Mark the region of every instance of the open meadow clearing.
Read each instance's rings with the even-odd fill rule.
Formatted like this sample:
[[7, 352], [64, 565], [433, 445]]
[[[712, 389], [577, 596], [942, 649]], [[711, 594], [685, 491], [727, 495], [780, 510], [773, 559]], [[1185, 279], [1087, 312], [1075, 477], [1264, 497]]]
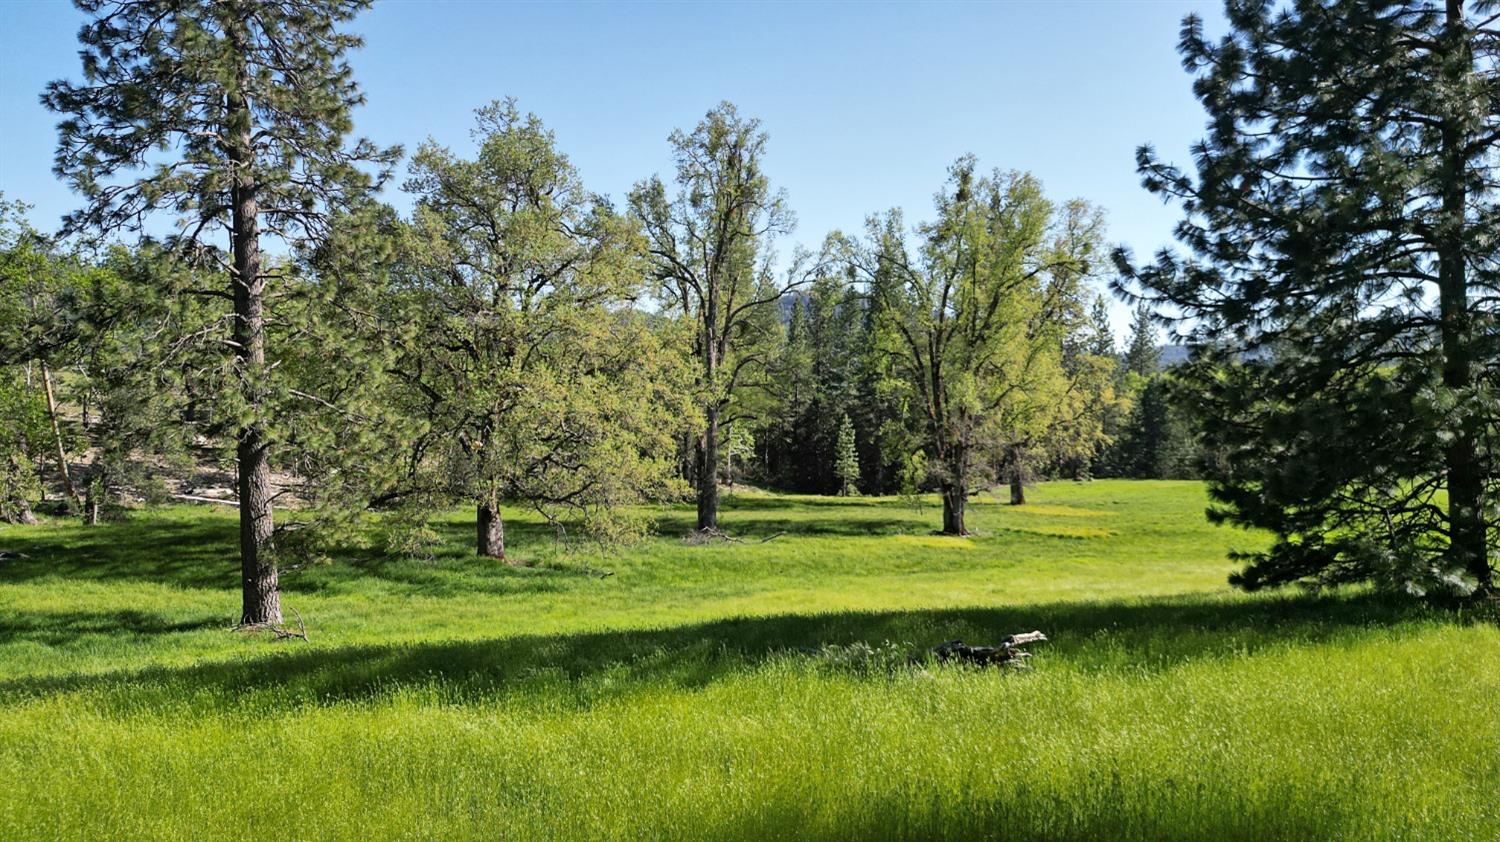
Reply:
[[[284, 601], [307, 621], [308, 642], [231, 632], [238, 597], [231, 513], [190, 507], [143, 511], [93, 530], [64, 520], [0, 532], [3, 548], [30, 556], [0, 563], [0, 818], [7, 839], [396, 838], [537, 838], [1496, 839], [1500, 829], [1494, 782], [1500, 779], [1500, 631], [1483, 617], [1350, 595], [1236, 595], [1226, 584], [1226, 550], [1256, 548], [1258, 536], [1204, 524], [1202, 485], [1190, 482], [1044, 483], [1023, 508], [978, 498], [972, 539], [932, 535], [938, 509], [913, 510], [897, 500], [737, 495], [727, 499], [724, 528], [746, 542], [687, 546], [691, 510], [666, 512], [653, 539], [622, 553], [556, 555], [551, 533], [516, 510], [510, 539], [521, 568], [470, 555], [464, 517], [445, 524], [450, 540], [431, 560], [382, 558], [372, 549], [284, 575]], [[1034, 628], [1048, 633], [1028, 672], [907, 663], [907, 655], [954, 637], [981, 644]]]
[[1500, 842], [1500, 0], [1250, 0], [410, 3], [363, 0], [15, 0], [0, 5], [0, 842], [40, 840], [1108, 840]]

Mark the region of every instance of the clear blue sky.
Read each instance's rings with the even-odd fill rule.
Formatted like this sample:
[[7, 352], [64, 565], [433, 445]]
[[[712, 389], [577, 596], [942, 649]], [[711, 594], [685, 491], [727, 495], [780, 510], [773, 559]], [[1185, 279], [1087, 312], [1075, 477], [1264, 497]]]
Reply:
[[[1188, 145], [1202, 135], [1203, 118], [1174, 50], [1181, 17], [1191, 10], [1204, 14], [1211, 32], [1221, 29], [1219, 0], [1138, 0], [945, 4], [763, 3], [523, 3], [384, 0], [354, 24], [367, 43], [351, 60], [369, 103], [356, 115], [357, 131], [381, 143], [416, 144], [428, 138], [467, 150], [473, 108], [508, 95], [547, 122], [591, 189], [621, 199], [635, 180], [671, 169], [666, 135], [675, 127], [690, 128], [712, 104], [726, 98], [762, 121], [772, 137], [766, 170], [787, 191], [800, 223], [794, 240], [815, 248], [829, 229], [857, 230], [871, 212], [902, 206], [911, 220], [926, 218], [949, 163], [962, 153], [977, 154], [981, 166], [1032, 171], [1055, 198], [1084, 197], [1107, 209], [1111, 239], [1146, 253], [1167, 243], [1177, 214], [1141, 189], [1134, 171], [1134, 148], [1150, 141], [1172, 160], [1186, 162]], [[34, 205], [33, 224], [51, 231], [75, 199], [50, 173], [56, 117], [39, 106], [37, 96], [49, 79], [81, 76], [75, 36], [82, 17], [64, 0], [0, 0], [0, 192]], [[1126, 310], [1115, 305], [1115, 331], [1125, 330]], [[409, 203], [393, 190], [388, 198], [402, 208]]]

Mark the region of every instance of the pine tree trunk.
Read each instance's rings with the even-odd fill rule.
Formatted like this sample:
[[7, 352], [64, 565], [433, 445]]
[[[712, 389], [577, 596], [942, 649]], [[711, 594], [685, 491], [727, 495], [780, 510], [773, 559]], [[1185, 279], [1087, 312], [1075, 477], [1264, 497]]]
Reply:
[[478, 504], [476, 522], [477, 530], [476, 555], [504, 560], [505, 556], [503, 516], [498, 506], [488, 503]]
[[697, 530], [716, 529], [719, 504], [719, 495], [717, 471], [719, 436], [719, 407], [715, 404], [707, 408], [705, 431], [699, 447], [699, 456], [697, 468]]
[[[1484, 477], [1479, 451], [1477, 415], [1464, 409], [1469, 397], [1463, 394], [1473, 388], [1473, 362], [1471, 358], [1472, 316], [1469, 307], [1464, 243], [1467, 194], [1463, 131], [1447, 121], [1442, 130], [1444, 167], [1442, 189], [1444, 232], [1438, 251], [1440, 323], [1443, 355], [1443, 382], [1448, 391], [1459, 394], [1459, 417], [1445, 455], [1447, 475], [1450, 562], [1473, 577], [1483, 592], [1493, 589], [1493, 575], [1488, 556]], [[1463, 4], [1458, 0], [1447, 0], [1448, 26], [1463, 27]], [[1452, 62], [1456, 72], [1468, 72], [1473, 60], [1464, 63]]]
[[[265, 286], [259, 249], [258, 212], [251, 133], [252, 120], [247, 101], [237, 92], [229, 93], [227, 123], [233, 132], [229, 144], [232, 184], [231, 232], [233, 259], [232, 277], [236, 366], [241, 396], [251, 420], [237, 431], [238, 482], [242, 584], [242, 624], [257, 625], [281, 622], [278, 573], [272, 553], [273, 524], [269, 456], [269, 440], [260, 418], [263, 408], [266, 377], [264, 303]], [[248, 78], [248, 69], [241, 67], [239, 83], [242, 90]]]
[[282, 622], [279, 599], [279, 577], [271, 546], [273, 527], [267, 441], [259, 424], [252, 424], [241, 431], [237, 446], [242, 582], [242, 624], [253, 625]]

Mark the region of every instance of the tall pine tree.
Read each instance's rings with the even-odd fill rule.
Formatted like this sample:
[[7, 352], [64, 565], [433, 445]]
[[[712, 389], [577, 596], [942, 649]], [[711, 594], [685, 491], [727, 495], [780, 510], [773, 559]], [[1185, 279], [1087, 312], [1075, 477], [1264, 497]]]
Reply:
[[1229, 34], [1210, 41], [1196, 16], [1184, 22], [1180, 49], [1208, 118], [1209, 135], [1194, 149], [1195, 175], [1162, 162], [1149, 147], [1139, 150], [1139, 166], [1146, 188], [1180, 204], [1185, 215], [1176, 232], [1192, 256], [1164, 253], [1139, 270], [1119, 255], [1128, 283], [1167, 312], [1183, 316], [1202, 349], [1183, 375], [1216, 464], [1211, 490], [1216, 517], [1271, 530], [1278, 540], [1234, 579], [1248, 589], [1302, 579], [1332, 582], [1373, 579], [1415, 592], [1491, 590], [1497, 489], [1493, 458], [1500, 399], [1491, 374], [1500, 358], [1493, 291], [1500, 279], [1497, 249], [1500, 140], [1500, 38], [1494, 2], [1454, 0], [1303, 0], [1283, 6], [1259, 2], [1228, 3]]
[[1136, 310], [1133, 318], [1131, 332], [1123, 360], [1123, 367], [1126, 372], [1133, 373], [1142, 378], [1148, 378], [1156, 375], [1161, 366], [1161, 352], [1156, 343], [1156, 334], [1148, 307], [1142, 303]]
[[235, 431], [242, 579], [242, 624], [261, 625], [281, 621], [277, 567], [273, 555], [271, 452], [276, 437], [270, 407], [276, 374], [267, 359], [267, 312], [278, 276], [262, 257], [262, 239], [295, 241], [322, 236], [330, 211], [364, 197], [372, 182], [361, 166], [385, 167], [397, 154], [363, 141], [346, 146], [351, 110], [363, 101], [344, 56], [361, 41], [338, 28], [368, 6], [367, 0], [297, 0], [293, 2], [146, 0], [75, 0], [92, 19], [80, 30], [84, 80], [50, 83], [42, 101], [62, 116], [55, 170], [84, 197], [86, 205], [67, 219], [68, 229], [104, 235], [140, 228], [158, 212], [176, 216], [179, 249], [217, 258], [218, 250], [197, 249], [213, 233], [225, 236], [224, 286], [212, 293], [228, 303], [224, 344], [231, 349], [236, 389], [227, 397], [239, 422]]

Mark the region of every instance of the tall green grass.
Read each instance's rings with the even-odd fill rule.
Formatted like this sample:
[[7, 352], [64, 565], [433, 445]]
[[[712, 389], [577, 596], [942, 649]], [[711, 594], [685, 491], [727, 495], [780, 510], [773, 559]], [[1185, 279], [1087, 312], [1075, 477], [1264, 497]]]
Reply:
[[[543, 525], [512, 512], [511, 546], [534, 567], [512, 568], [468, 556], [462, 517], [444, 524], [451, 542], [431, 560], [387, 558], [370, 548], [288, 575], [284, 602], [306, 618], [311, 641], [277, 641], [228, 631], [237, 606], [232, 517], [192, 507], [154, 511], [92, 530], [62, 522], [0, 532], [0, 547], [29, 555], [0, 567], [0, 835], [7, 839], [481, 839], [620, 838], [707, 839], [1500, 839], [1500, 632], [1484, 616], [1391, 603], [1370, 594], [1239, 596], [1228, 591], [1226, 549], [1259, 547], [1261, 536], [1206, 526], [1202, 487], [1191, 483], [1093, 482], [1043, 485], [1031, 506], [976, 505], [977, 539], [935, 537], [936, 507], [916, 511], [894, 501], [740, 495], [727, 507], [723, 525], [746, 543], [686, 546], [690, 512], [662, 511], [658, 537], [626, 552], [559, 554]], [[907, 654], [956, 636], [980, 643], [1036, 627], [1050, 634], [1027, 672], [907, 663]]]

